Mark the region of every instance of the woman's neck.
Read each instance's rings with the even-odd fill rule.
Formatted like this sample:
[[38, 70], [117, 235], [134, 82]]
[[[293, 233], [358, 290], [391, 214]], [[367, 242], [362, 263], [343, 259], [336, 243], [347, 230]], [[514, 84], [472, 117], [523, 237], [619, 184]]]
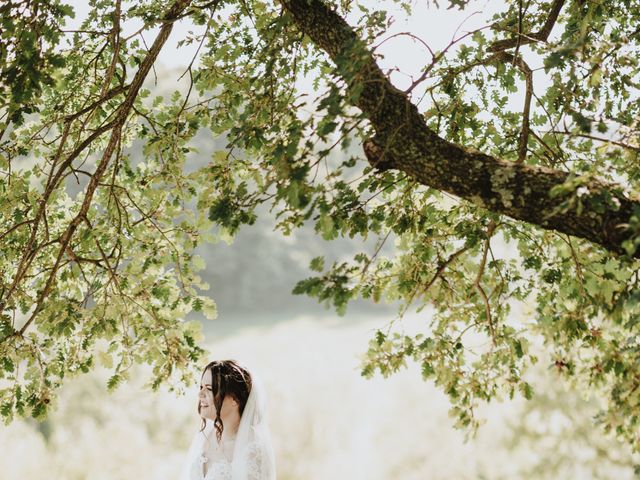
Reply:
[[223, 432], [223, 437], [228, 438], [234, 438], [237, 434], [239, 425], [235, 425], [230, 428], [225, 425]]

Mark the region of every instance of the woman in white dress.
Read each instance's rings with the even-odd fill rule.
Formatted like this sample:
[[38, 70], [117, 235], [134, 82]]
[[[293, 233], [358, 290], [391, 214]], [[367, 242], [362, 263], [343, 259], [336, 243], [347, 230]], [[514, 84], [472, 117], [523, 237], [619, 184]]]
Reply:
[[195, 434], [184, 463], [180, 480], [276, 480], [275, 459], [267, 419], [265, 390], [255, 373], [251, 374], [234, 360], [222, 360], [209, 363], [204, 369], [200, 383], [198, 410], [201, 420], [200, 430]]

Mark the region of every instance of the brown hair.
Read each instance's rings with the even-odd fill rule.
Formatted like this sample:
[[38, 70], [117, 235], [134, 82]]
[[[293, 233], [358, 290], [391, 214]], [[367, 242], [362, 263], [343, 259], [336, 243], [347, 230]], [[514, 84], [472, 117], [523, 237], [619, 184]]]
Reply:
[[[214, 425], [218, 442], [220, 443], [224, 427], [220, 414], [224, 398], [228, 395], [238, 402], [239, 406], [239, 413], [241, 417], [251, 390], [252, 382], [251, 376], [248, 371], [239, 365], [236, 360], [221, 360], [211, 362], [204, 368], [202, 376], [210, 368], [212, 376], [212, 391], [214, 398], [214, 403], [216, 410], [216, 417], [214, 421]], [[206, 425], [206, 421], [203, 417], [200, 431], [203, 431]], [[200, 413], [201, 407], [198, 401], [197, 413]]]

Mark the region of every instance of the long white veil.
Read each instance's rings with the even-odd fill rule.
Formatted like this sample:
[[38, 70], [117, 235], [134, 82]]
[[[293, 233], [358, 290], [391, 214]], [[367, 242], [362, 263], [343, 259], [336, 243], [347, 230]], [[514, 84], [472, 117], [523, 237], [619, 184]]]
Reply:
[[[276, 480], [275, 457], [268, 423], [266, 391], [260, 378], [253, 369], [251, 369], [252, 387], [242, 414], [235, 440], [232, 463], [232, 480]], [[196, 480], [202, 477], [194, 474], [193, 466], [200, 456], [206, 438], [214, 435], [213, 428], [213, 422], [207, 420], [207, 425], [203, 431], [196, 432], [187, 453], [181, 472], [180, 480]]]
[[268, 422], [266, 392], [261, 380], [254, 370], [250, 370], [252, 378], [252, 387], [241, 418], [236, 438], [233, 457], [232, 474], [232, 480], [276, 480], [275, 465], [275, 457]]

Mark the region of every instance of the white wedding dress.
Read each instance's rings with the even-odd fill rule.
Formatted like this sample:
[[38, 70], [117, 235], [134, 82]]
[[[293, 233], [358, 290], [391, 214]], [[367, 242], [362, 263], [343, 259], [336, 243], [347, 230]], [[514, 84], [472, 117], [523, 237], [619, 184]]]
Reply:
[[218, 445], [212, 420], [206, 419], [205, 430], [196, 432], [188, 451], [179, 480], [276, 480], [275, 459], [266, 414], [266, 397], [262, 384], [252, 372], [253, 385], [242, 415], [236, 435], [228, 435], [223, 431], [222, 442]]
[[[197, 442], [198, 449], [202, 454], [190, 459], [188, 480], [233, 480], [233, 455], [237, 436], [227, 437], [223, 435], [222, 442], [218, 446], [215, 436], [215, 432], [212, 421], [207, 420], [207, 425], [201, 434], [202, 440]], [[262, 462], [262, 457], [260, 453], [260, 446], [255, 442], [251, 442], [245, 451], [243, 462], [246, 468], [246, 480], [261, 480]], [[209, 440], [205, 439], [204, 434], [206, 434]], [[203, 471], [206, 464], [206, 473]]]

